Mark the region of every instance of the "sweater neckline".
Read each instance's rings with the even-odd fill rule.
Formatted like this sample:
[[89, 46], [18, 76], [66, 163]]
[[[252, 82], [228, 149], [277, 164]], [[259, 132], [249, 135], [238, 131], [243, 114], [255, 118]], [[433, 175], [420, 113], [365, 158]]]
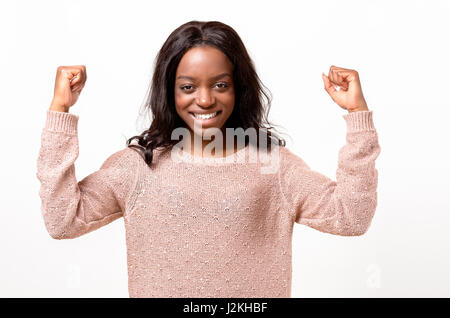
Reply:
[[239, 149], [235, 152], [224, 157], [202, 157], [193, 155], [179, 147], [174, 146], [172, 152], [173, 150], [172, 158], [178, 162], [193, 164], [204, 164], [215, 165], [228, 164], [245, 163], [245, 156], [248, 150], [250, 150], [250, 142], [246, 146]]

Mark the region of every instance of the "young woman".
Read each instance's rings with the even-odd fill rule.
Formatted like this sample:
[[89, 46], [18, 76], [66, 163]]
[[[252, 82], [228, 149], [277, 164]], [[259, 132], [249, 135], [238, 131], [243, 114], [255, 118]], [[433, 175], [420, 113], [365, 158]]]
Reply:
[[[147, 105], [152, 114], [151, 126], [140, 135], [129, 138], [126, 147], [108, 157], [99, 169], [77, 183], [74, 164], [79, 150], [77, 131], [78, 116], [67, 112], [76, 101], [86, 82], [86, 69], [84, 65], [58, 67], [53, 98], [42, 134], [42, 142], [38, 159], [37, 176], [41, 183], [42, 214], [49, 234], [56, 239], [75, 238], [95, 230], [121, 217], [125, 223], [130, 297], [291, 297], [291, 242], [294, 223], [303, 224], [326, 233], [348, 236], [363, 235], [368, 229], [377, 205], [377, 173], [375, 161], [380, 151], [376, 129], [361, 90], [358, 74], [355, 70], [331, 66], [328, 75], [322, 74], [325, 90], [340, 107], [348, 111], [343, 117], [347, 126], [346, 144], [341, 148], [335, 181], [313, 170], [299, 157], [286, 148], [284, 140], [272, 133], [267, 118], [270, 100], [265, 105], [263, 97], [267, 97], [250, 58], [238, 34], [229, 26], [217, 21], [208, 22], [190, 21], [174, 30], [163, 45], [158, 54]], [[263, 172], [262, 149], [268, 150], [274, 168]], [[182, 141], [173, 133], [178, 129], [184, 129]], [[227, 134], [233, 130], [240, 132], [230, 138]], [[212, 142], [216, 147], [208, 148]]]

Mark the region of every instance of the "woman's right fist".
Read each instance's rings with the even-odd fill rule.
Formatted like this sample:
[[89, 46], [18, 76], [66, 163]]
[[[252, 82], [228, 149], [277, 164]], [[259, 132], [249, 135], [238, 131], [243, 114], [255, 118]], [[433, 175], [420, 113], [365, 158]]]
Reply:
[[59, 66], [57, 69], [54, 90], [54, 94], [50, 109], [60, 111], [65, 111], [67, 112], [70, 107], [75, 104], [84, 86], [87, 79], [86, 68], [84, 65], [76, 65], [74, 66]]

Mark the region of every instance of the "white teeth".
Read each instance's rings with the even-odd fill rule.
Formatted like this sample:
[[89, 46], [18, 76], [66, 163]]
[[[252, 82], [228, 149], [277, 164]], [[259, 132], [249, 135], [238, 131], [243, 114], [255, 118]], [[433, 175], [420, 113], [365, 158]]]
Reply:
[[218, 112], [213, 112], [215, 113], [205, 114], [196, 114], [194, 113], [195, 118], [205, 120], [205, 119], [209, 119], [214, 117], [216, 116]]

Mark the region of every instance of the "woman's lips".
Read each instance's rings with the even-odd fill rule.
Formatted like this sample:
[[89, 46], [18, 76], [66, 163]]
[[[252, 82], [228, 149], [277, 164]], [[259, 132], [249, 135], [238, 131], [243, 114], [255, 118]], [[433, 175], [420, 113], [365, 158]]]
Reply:
[[[220, 110], [218, 111], [205, 114], [189, 112], [189, 113], [196, 121], [200, 121], [202, 124], [203, 125], [212, 123], [218, 118], [222, 111]], [[205, 115], [214, 114], [215, 112], [215, 116], [212, 117], [202, 118]], [[197, 115], [196, 117], [195, 115], [196, 113]], [[202, 116], [197, 116], [199, 115], [201, 115]]]

